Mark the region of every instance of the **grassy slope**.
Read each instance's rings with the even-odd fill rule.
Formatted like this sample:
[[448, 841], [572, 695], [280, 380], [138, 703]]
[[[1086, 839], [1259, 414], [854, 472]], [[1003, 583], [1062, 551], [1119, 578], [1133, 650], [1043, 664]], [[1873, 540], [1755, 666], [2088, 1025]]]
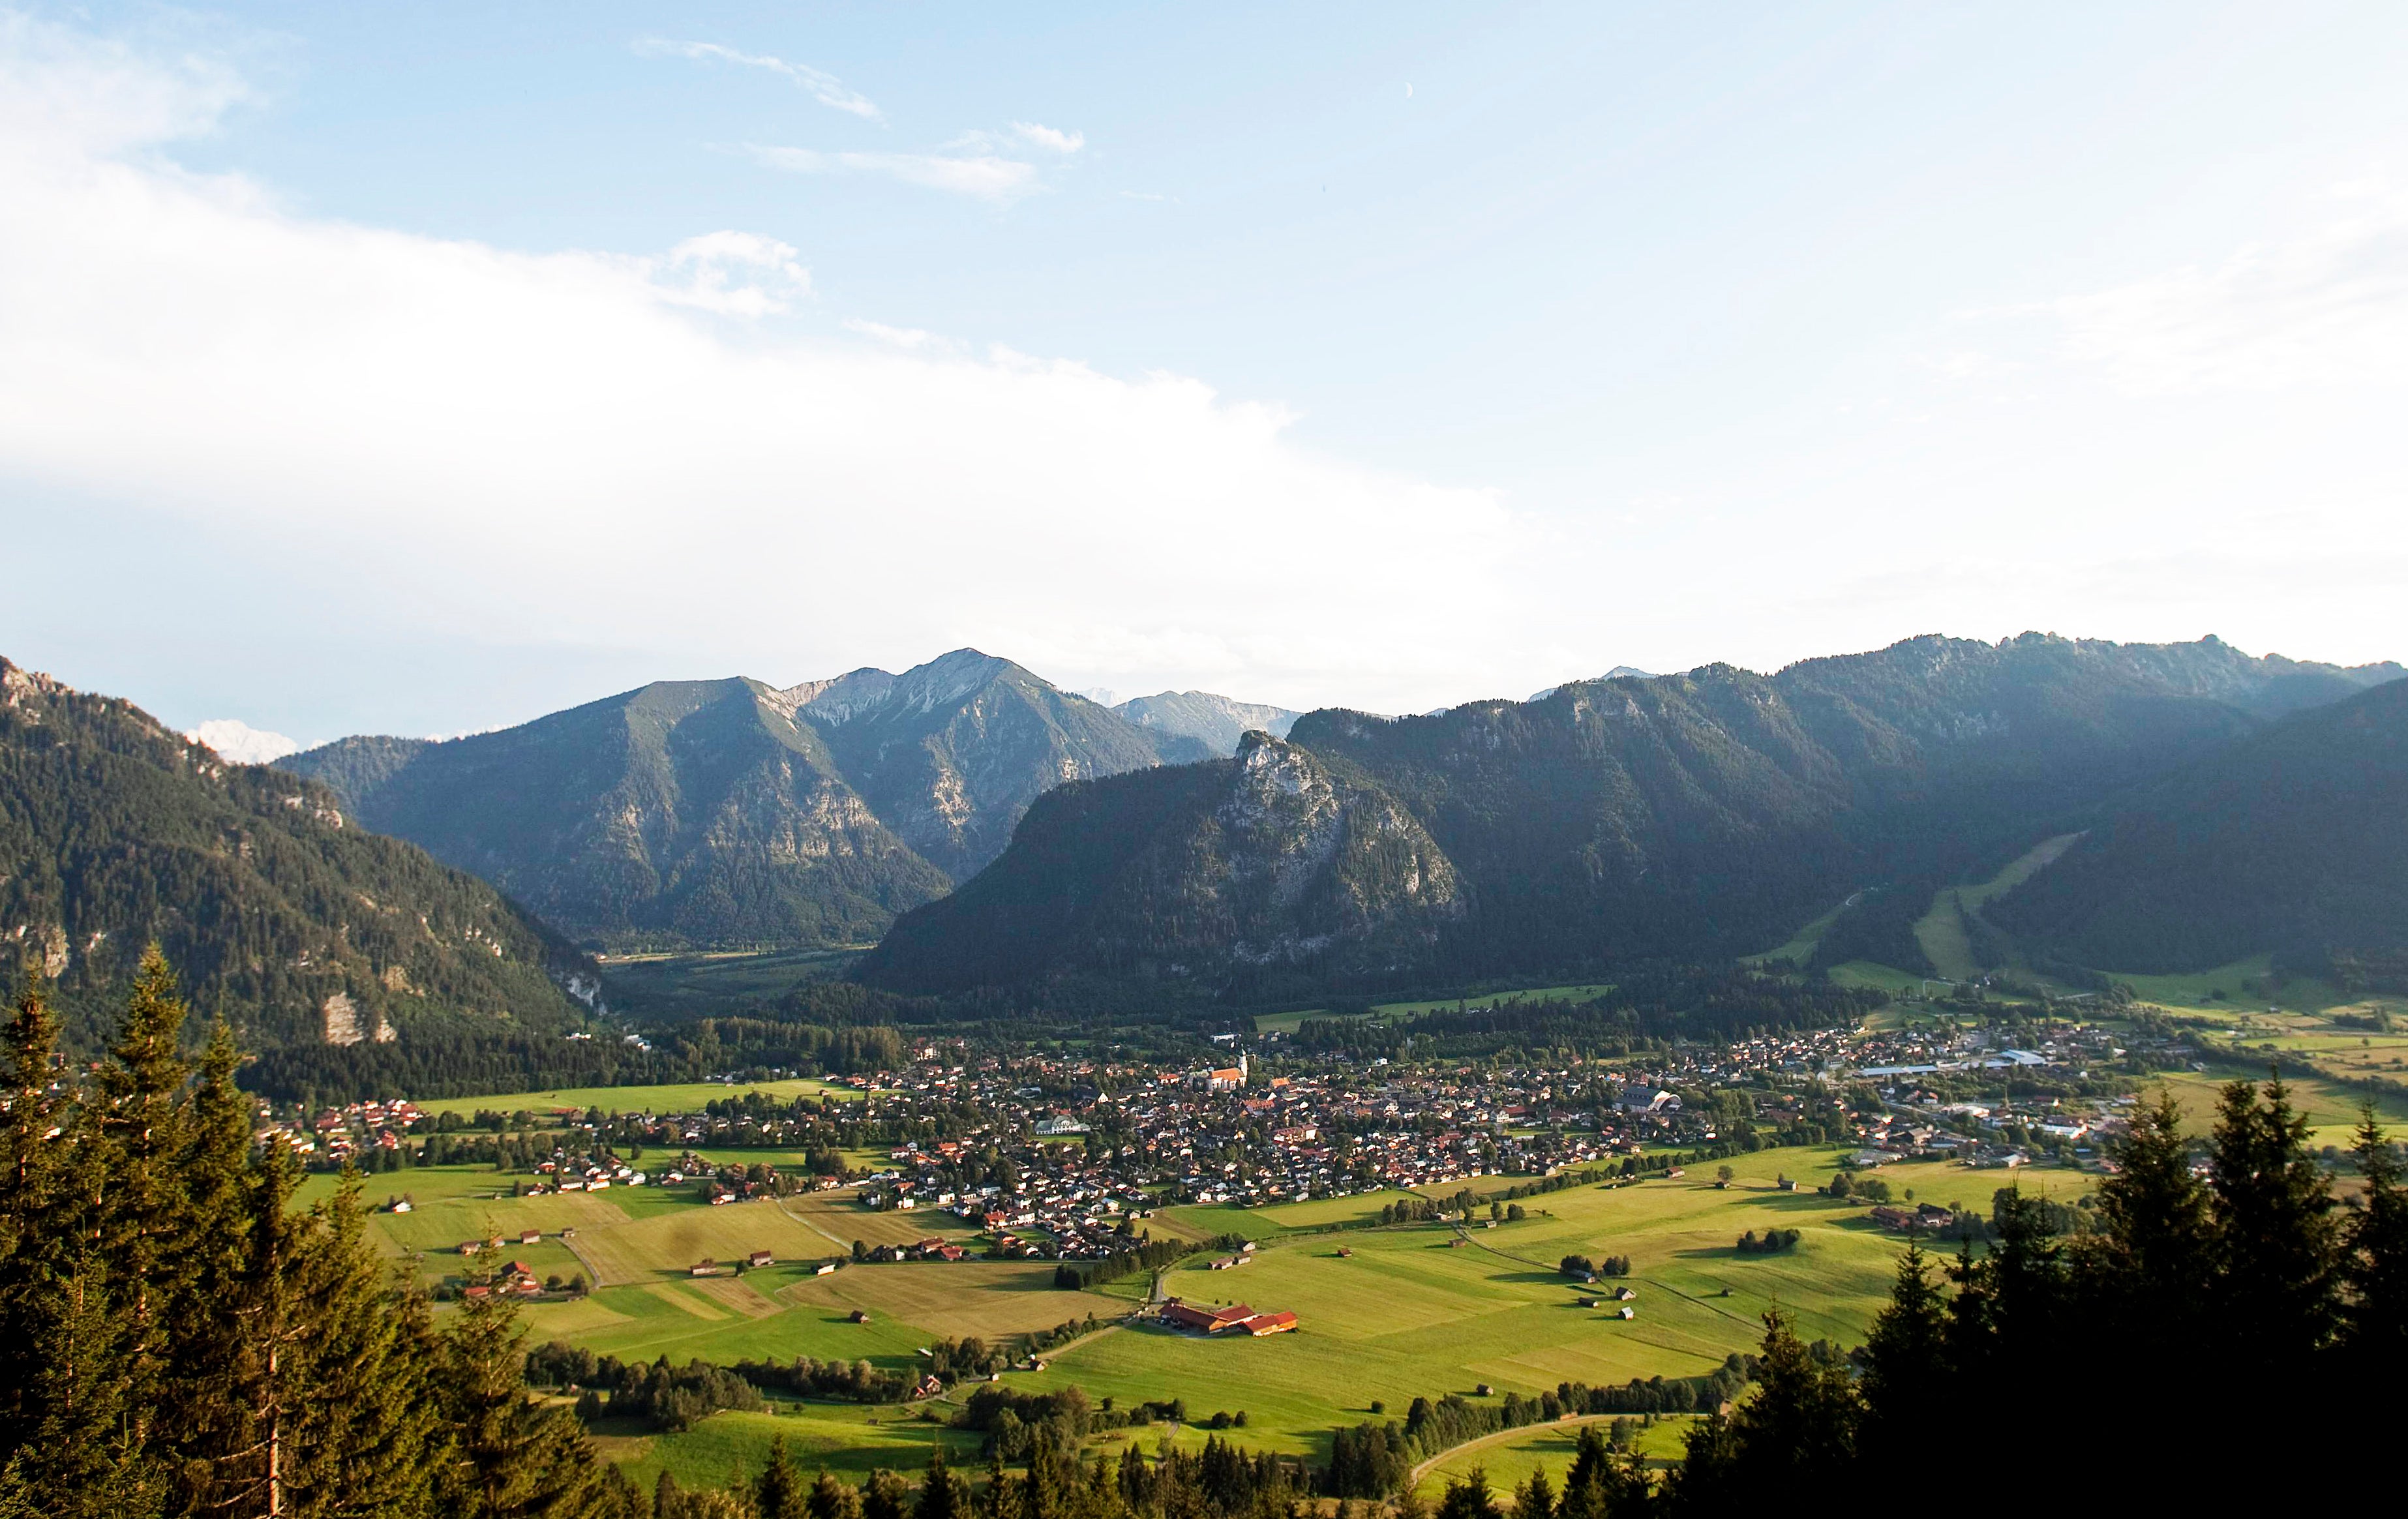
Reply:
[[[1502, 1498], [1537, 1470], [1544, 1470], [1556, 1493], [1562, 1492], [1565, 1474], [1573, 1461], [1581, 1430], [1580, 1425], [1547, 1425], [1521, 1429], [1492, 1444], [1465, 1448], [1433, 1465], [1416, 1488], [1421, 1495], [1436, 1501], [1450, 1483], [1465, 1480], [1475, 1469], [1484, 1471], [1491, 1490]], [[1683, 1452], [1684, 1439], [1696, 1421], [1684, 1415], [1668, 1415], [1640, 1432], [1636, 1448], [1652, 1462], [1676, 1461]]]

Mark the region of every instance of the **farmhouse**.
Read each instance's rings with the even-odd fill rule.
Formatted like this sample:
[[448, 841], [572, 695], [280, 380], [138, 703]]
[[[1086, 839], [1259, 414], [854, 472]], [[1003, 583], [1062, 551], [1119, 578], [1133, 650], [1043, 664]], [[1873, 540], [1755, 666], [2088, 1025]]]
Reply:
[[690, 1276], [699, 1278], [720, 1275], [721, 1268], [713, 1259], [705, 1257], [689, 1268]]
[[1296, 1313], [1283, 1311], [1260, 1313], [1244, 1304], [1202, 1309], [1173, 1298], [1160, 1311], [1160, 1321], [1172, 1327], [1207, 1335], [1234, 1331], [1256, 1337], [1292, 1331], [1298, 1326]]
[[757, 1269], [774, 1266], [774, 1254], [768, 1250], [755, 1250], [747, 1256], [747, 1268]]

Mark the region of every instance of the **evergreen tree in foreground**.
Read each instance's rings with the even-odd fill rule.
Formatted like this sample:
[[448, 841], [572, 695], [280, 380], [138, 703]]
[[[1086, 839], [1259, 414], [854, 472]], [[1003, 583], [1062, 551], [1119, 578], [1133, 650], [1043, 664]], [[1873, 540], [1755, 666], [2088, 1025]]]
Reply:
[[29, 975], [7, 1026], [0, 1168], [0, 1513], [75, 1519], [631, 1519], [650, 1508], [594, 1455], [575, 1420], [530, 1400], [515, 1311], [501, 1299], [473, 1300], [439, 1329], [423, 1297], [394, 1280], [367, 1243], [358, 1174], [347, 1170], [333, 1198], [296, 1211], [299, 1161], [280, 1140], [253, 1143], [251, 1102], [233, 1085], [238, 1053], [227, 1029], [216, 1027], [196, 1069], [178, 1053], [186, 1010], [169, 968], [155, 950], [145, 956], [108, 1058], [89, 1082], [70, 1085], [52, 1070], [58, 1030], [43, 981]]

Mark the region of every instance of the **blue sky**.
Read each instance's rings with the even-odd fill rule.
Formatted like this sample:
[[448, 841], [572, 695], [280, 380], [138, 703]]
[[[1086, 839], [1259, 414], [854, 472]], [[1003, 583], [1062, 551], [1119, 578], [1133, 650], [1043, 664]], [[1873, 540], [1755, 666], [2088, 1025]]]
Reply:
[[[1532, 689], [1616, 665], [1777, 664], [1928, 631], [2196, 638], [2347, 661], [2400, 655], [2388, 593], [2408, 570], [2396, 426], [2408, 340], [2408, 13], [2392, 5], [1169, 7], [423, 6], [36, 7], [5, 29], [13, 215], [0, 273], [1, 402], [0, 517], [60, 575], [0, 612], [0, 652], [188, 722], [229, 715], [313, 739], [352, 730], [450, 731], [510, 721], [653, 677], [747, 672], [781, 682], [978, 644], [1076, 687], [1203, 686], [1254, 699], [1402, 709]], [[91, 595], [112, 574], [169, 591], [130, 612]]]

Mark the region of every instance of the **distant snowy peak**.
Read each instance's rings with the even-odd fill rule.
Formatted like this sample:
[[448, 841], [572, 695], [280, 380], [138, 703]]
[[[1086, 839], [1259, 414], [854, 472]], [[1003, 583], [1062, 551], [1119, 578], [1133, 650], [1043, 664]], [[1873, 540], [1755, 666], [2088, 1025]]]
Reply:
[[235, 718], [206, 720], [183, 737], [209, 747], [224, 759], [243, 764], [267, 764], [299, 752], [304, 746], [281, 734], [254, 728]]
[[1112, 710], [1135, 725], [1195, 738], [1224, 756], [1236, 753], [1244, 732], [1260, 730], [1283, 738], [1300, 714], [1276, 706], [1241, 702], [1208, 692], [1167, 692], [1137, 697], [1111, 707]]

